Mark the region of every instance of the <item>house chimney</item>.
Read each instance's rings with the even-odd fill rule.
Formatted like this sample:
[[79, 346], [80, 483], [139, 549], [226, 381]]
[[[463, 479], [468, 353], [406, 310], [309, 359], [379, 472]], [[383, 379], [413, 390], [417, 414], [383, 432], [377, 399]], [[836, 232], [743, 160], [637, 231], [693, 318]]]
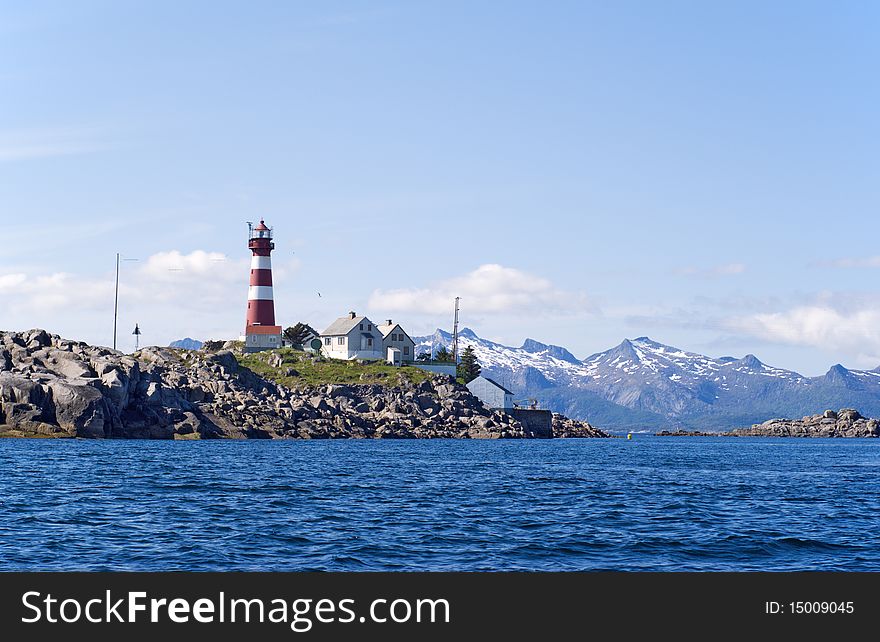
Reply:
[[392, 319], [387, 319], [385, 324], [389, 326], [392, 325]]
[[352, 319], [356, 318], [356, 314], [354, 311], [350, 311], [349, 314], [349, 318]]

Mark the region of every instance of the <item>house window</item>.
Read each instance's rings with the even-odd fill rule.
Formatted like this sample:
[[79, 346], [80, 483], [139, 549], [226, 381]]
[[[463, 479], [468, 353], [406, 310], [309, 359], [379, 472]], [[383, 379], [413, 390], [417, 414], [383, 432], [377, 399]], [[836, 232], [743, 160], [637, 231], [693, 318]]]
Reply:
[[405, 355], [409, 355], [409, 346], [404, 346], [403, 349], [403, 354]]
[[368, 338], [367, 341], [367, 346], [372, 348], [373, 342], [372, 338]]
[[338, 338], [338, 345], [344, 345], [345, 339], [345, 337], [341, 336], [339, 337]]
[[362, 322], [359, 326], [360, 331], [363, 331], [364, 329], [364, 325]]
[[324, 340], [324, 344], [328, 346], [330, 346], [332, 342], [332, 340], [330, 337], [326, 337]]
[[371, 331], [372, 329], [372, 325], [370, 324], [368, 324], [368, 331]]

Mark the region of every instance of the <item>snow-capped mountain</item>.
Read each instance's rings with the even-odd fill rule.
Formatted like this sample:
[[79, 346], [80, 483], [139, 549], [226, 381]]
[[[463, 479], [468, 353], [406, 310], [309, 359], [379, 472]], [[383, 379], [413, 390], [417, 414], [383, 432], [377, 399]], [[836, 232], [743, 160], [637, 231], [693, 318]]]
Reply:
[[[459, 334], [460, 351], [471, 345], [476, 353], [485, 373], [523, 397], [537, 397], [545, 407], [613, 429], [631, 429], [676, 426], [710, 429], [725, 429], [749, 424], [780, 416], [804, 416], [829, 408], [856, 407], [865, 413], [880, 414], [880, 368], [869, 371], [855, 371], [836, 364], [825, 376], [810, 378], [762, 363], [756, 356], [714, 358], [689, 352], [653, 341], [647, 337], [625, 340], [615, 347], [580, 360], [564, 348], [528, 339], [517, 349], [480, 338], [472, 330], [466, 329]], [[417, 352], [434, 352], [442, 345], [451, 347], [452, 335], [438, 329], [432, 336], [415, 338]]]

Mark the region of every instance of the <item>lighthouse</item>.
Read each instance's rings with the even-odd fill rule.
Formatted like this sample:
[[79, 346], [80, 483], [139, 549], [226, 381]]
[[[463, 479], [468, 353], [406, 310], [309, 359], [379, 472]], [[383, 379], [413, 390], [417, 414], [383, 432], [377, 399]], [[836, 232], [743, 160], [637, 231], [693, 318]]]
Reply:
[[257, 226], [249, 225], [248, 248], [252, 251], [245, 332], [245, 352], [252, 352], [282, 347], [281, 327], [274, 324], [275, 320], [271, 258], [271, 253], [274, 248], [272, 229], [261, 219]]

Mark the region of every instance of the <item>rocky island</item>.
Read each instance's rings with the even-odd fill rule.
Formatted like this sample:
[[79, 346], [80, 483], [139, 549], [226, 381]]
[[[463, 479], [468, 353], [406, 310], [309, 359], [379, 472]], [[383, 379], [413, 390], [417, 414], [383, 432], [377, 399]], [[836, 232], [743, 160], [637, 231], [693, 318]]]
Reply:
[[[322, 358], [286, 349], [248, 356], [235, 352], [231, 343], [214, 352], [148, 347], [131, 355], [62, 338], [40, 329], [26, 332], [0, 332], [0, 433], [9, 436], [157, 439], [262, 438], [525, 438], [533, 436], [513, 415], [488, 408], [450, 377], [431, 375], [415, 368], [351, 364], [314, 364]], [[606, 433], [589, 424], [554, 414], [552, 420], [553, 437], [608, 437]]]
[[792, 437], [835, 438], [839, 437], [872, 438], [880, 437], [880, 420], [865, 418], [856, 409], [846, 408], [838, 411], [828, 410], [821, 414], [806, 416], [800, 419], [777, 418], [747, 427], [734, 429], [727, 432], [714, 432], [679, 430], [665, 430], [655, 433], [656, 436], [689, 437]]
[[821, 414], [806, 416], [801, 419], [774, 419], [746, 428], [735, 429], [726, 434], [734, 436], [802, 437], [880, 437], [880, 420], [865, 418], [856, 409], [843, 409], [838, 411], [828, 410]]

